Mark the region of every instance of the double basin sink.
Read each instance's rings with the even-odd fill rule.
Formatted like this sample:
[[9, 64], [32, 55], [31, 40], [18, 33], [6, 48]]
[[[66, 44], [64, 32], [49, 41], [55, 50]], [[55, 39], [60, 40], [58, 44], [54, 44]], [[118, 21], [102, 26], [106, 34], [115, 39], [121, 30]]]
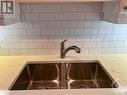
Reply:
[[34, 62], [27, 62], [15, 80], [12, 84], [9, 89], [12, 90], [32, 90], [51, 89], [80, 89], [97, 88], [117, 88], [118, 86], [118, 85], [113, 79], [110, 75], [105, 69], [99, 61], [82, 61], [58, 62], [38, 62], [32, 61]]

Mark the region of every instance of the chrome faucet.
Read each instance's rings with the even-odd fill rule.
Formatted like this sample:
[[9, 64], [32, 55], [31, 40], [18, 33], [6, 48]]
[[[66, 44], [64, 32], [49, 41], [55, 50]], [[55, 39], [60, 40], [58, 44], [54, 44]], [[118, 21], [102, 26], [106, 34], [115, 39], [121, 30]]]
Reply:
[[62, 43], [61, 41], [60, 54], [60, 58], [65, 58], [66, 53], [70, 50], [75, 50], [77, 52], [75, 53], [80, 53], [81, 49], [79, 47], [75, 46], [71, 46], [65, 49], [65, 45], [64, 44], [67, 40], [66, 38]]

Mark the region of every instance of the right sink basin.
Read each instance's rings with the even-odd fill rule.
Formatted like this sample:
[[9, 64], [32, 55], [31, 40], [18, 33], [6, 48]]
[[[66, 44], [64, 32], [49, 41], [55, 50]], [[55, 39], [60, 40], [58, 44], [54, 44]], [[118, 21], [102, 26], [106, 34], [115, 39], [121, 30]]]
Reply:
[[105, 69], [99, 62], [100, 61], [90, 61], [92, 62], [88, 61], [90, 62], [83, 62], [77, 63], [79, 62], [75, 63], [77, 62], [73, 63], [69, 63], [67, 66], [67, 76], [68, 88], [72, 89], [76, 89], [91, 88], [117, 88], [118, 86], [117, 84]]

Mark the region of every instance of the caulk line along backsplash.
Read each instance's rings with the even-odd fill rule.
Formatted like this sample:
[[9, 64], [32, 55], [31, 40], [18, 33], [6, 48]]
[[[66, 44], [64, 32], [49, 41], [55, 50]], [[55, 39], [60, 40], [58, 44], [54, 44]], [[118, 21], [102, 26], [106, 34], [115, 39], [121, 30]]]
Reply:
[[[76, 45], [81, 48], [82, 51], [80, 55], [87, 54], [120, 54], [127, 53], [127, 25], [115, 24], [110, 23], [102, 21], [102, 4], [100, 3], [44, 3], [40, 4], [21, 4], [20, 7], [21, 11], [20, 18], [20, 22], [13, 24], [12, 24], [5, 26], [0, 26], [0, 55], [59, 55], [60, 47], [60, 42], [65, 39], [68, 38], [68, 42], [66, 43], [67, 47], [69, 45]], [[74, 51], [69, 51], [68, 56], [72, 54], [77, 55]]]

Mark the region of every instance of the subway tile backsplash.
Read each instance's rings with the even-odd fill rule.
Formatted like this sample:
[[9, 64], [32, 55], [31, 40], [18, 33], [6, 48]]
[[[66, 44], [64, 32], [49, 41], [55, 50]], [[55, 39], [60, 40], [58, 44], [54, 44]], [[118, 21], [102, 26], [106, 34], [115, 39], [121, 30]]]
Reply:
[[[80, 47], [82, 51], [80, 55], [91, 54], [122, 54], [127, 53], [127, 25], [114, 24], [102, 21], [102, 10], [101, 12], [102, 7], [102, 3], [42, 3], [40, 4], [21, 4], [20, 7], [21, 11], [20, 16], [20, 22], [13, 24], [5, 26], [0, 26], [0, 55], [59, 55], [60, 47], [60, 42], [65, 39], [68, 39], [68, 42], [66, 42], [66, 46], [72, 45], [76, 45]], [[71, 54], [77, 55], [79, 55], [73, 52], [75, 51], [71, 51], [67, 54], [69, 55], [73, 55]]]

